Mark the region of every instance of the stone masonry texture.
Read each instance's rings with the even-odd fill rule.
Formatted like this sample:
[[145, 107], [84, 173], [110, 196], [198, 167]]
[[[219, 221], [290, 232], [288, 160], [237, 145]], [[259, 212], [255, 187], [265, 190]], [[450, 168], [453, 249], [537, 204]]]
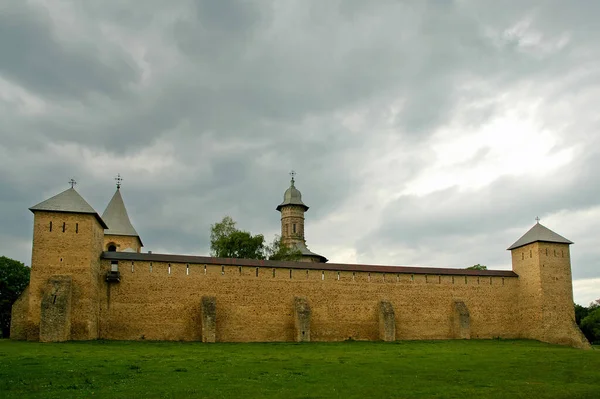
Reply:
[[311, 311], [310, 306], [306, 298], [298, 297], [294, 297], [294, 309], [295, 331], [295, 342], [310, 342], [311, 338], [310, 336], [311, 320]]
[[396, 338], [395, 317], [395, 313], [393, 307], [391, 303], [387, 301], [379, 301], [379, 338], [384, 341], [394, 341]]
[[[584, 348], [589, 346], [574, 323], [569, 245], [538, 242], [512, 250], [513, 272], [413, 268], [240, 260], [127, 253], [102, 253], [107, 243], [102, 227], [93, 215], [53, 212], [35, 212], [30, 286], [15, 305], [13, 330], [18, 339], [40, 340], [40, 318], [47, 285], [56, 276], [71, 276], [70, 339], [172, 340], [216, 342], [297, 341], [298, 315], [296, 298], [303, 298], [310, 307], [310, 341], [380, 340], [381, 302], [388, 303], [394, 314], [395, 340], [467, 338], [477, 339], [504, 338], [527, 338]], [[116, 260], [120, 273], [120, 282], [107, 282], [105, 276]], [[465, 308], [468, 313], [468, 329], [465, 325]], [[463, 310], [457, 309], [457, 303], [465, 304]]]
[[59, 342], [71, 340], [71, 312], [72, 290], [72, 280], [71, 276], [52, 276], [47, 283], [43, 294], [41, 306], [40, 337], [40, 342]]

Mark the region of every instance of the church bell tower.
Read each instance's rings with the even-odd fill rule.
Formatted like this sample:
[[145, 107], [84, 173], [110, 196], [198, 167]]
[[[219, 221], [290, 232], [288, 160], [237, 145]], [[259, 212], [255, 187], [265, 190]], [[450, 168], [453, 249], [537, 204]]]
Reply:
[[291, 178], [290, 187], [284, 192], [284, 199], [282, 203], [278, 205], [276, 209], [281, 213], [281, 235], [282, 243], [291, 248], [299, 250], [302, 254], [301, 261], [308, 262], [328, 262], [324, 256], [313, 253], [307, 248], [304, 231], [305, 213], [309, 208], [302, 200], [301, 192], [295, 186], [295, 171], [290, 172]]

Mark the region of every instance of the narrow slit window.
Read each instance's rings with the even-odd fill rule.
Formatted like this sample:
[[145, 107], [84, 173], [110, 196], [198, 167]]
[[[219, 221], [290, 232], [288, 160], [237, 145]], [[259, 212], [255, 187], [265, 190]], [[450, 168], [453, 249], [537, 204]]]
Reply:
[[189, 265], [189, 264], [186, 264], [186, 275], [189, 275], [189, 270], [190, 272]]
[[414, 281], [414, 274], [411, 274], [411, 279], [410, 277], [411, 281]]
[[206, 276], [207, 272], [207, 267], [208, 266], [204, 265], [204, 273]]
[[133, 274], [134, 270], [134, 262], [132, 262], [131, 265], [131, 271]]
[[530, 250], [530, 258], [532, 258], [532, 250]]
[[256, 277], [260, 276], [259, 275], [259, 269], [260, 268], [256, 267], [255, 274]]
[[76, 224], [75, 228], [76, 226], [75, 231], [77, 235], [78, 232], [78, 223], [76, 223]]
[[428, 277], [429, 276], [425, 275], [425, 280], [427, 284], [428, 282]]
[[153, 266], [152, 261], [149, 266], [149, 270], [151, 274], [153, 270]]
[[502, 283], [503, 287], [505, 283], [505, 279], [503, 278], [502, 278]]
[[242, 275], [242, 266], [239, 266], [239, 274]]
[[481, 278], [477, 277], [477, 283], [480, 284], [480, 279]]
[[49, 231], [52, 232], [52, 221], [50, 221], [49, 224]]
[[355, 281], [355, 272], [353, 272], [352, 275], [352, 281]]
[[62, 230], [63, 234], [66, 230], [66, 222], [63, 222]]
[[464, 277], [465, 283], [466, 284], [468, 284], [467, 276]]
[[272, 270], [272, 277], [275, 278], [276, 274], [276, 270], [274, 267]]
[[309, 271], [307, 268], [306, 273], [306, 279], [309, 279]]
[[438, 276], [438, 284], [441, 284], [441, 276], [442, 275]]
[[171, 272], [171, 266], [172, 265], [168, 264], [168, 273], [170, 276]]
[[399, 274], [397, 274], [396, 277], [396, 282], [399, 282], [400, 278], [399, 280]]
[[325, 278], [325, 275], [323, 270], [322, 272], [322, 280], [326, 279]]
[[225, 269], [223, 265], [222, 267], [221, 274], [224, 275], [225, 273]]
[[339, 282], [340, 278], [340, 273], [338, 270], [337, 275], [337, 279]]
[[293, 227], [293, 233], [296, 234], [297, 230], [297, 229], [296, 225], [297, 226], [294, 222]]
[[524, 260], [524, 253], [522, 253], [522, 260]]
[[490, 277], [489, 282], [490, 285], [492, 285], [492, 277]]
[[371, 280], [371, 274], [369, 271], [368, 276], [368, 282], [372, 281]]

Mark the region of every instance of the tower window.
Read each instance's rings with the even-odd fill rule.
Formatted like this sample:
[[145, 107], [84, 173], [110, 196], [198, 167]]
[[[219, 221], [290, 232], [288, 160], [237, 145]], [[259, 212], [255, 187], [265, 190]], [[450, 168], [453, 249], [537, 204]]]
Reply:
[[64, 233], [66, 229], [66, 222], [63, 222], [62, 231]]
[[78, 232], [78, 224], [77, 222], [75, 228], [76, 226], [75, 231], [77, 234]]
[[49, 230], [51, 233], [52, 229], [52, 221], [50, 221], [49, 224]]
[[114, 244], [110, 244], [108, 247], [108, 252], [116, 252], [116, 245]]
[[295, 234], [297, 232], [296, 225], [294, 222], [293, 227], [293, 233]]

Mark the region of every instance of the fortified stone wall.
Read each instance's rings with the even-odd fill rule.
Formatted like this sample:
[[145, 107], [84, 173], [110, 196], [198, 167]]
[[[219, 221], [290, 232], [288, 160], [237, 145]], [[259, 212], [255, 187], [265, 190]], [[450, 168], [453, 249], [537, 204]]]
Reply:
[[[385, 301], [393, 307], [396, 339], [429, 339], [464, 338], [464, 331], [456, 330], [456, 301], [463, 302], [468, 310], [470, 338], [519, 338], [521, 329], [518, 301], [519, 278], [513, 277], [393, 273], [224, 265], [119, 260], [120, 282], [107, 284], [100, 300], [100, 338], [126, 340], [175, 340], [198, 341], [202, 339], [201, 305], [203, 297], [216, 297], [216, 341], [296, 341], [295, 298], [305, 298], [311, 310], [310, 337], [311, 341], [380, 340], [380, 302]], [[102, 267], [104, 273], [110, 269], [111, 260], [103, 260]]]
[[26, 336], [28, 340], [39, 340], [42, 299], [47, 291], [47, 282], [55, 276], [66, 275], [72, 277], [71, 335], [68, 339], [96, 339], [98, 331], [98, 289], [103, 279], [100, 272], [100, 259], [103, 241], [103, 229], [94, 215], [48, 212], [36, 212], [34, 219], [34, 229], [32, 253], [32, 265], [27, 308]]
[[579, 347], [585, 347], [589, 345], [576, 325], [572, 295], [572, 282], [569, 245], [557, 243], [536, 242], [511, 251], [514, 271], [519, 274], [521, 287], [520, 291], [521, 317], [523, 321], [523, 337], [541, 340], [546, 342], [559, 343]]

